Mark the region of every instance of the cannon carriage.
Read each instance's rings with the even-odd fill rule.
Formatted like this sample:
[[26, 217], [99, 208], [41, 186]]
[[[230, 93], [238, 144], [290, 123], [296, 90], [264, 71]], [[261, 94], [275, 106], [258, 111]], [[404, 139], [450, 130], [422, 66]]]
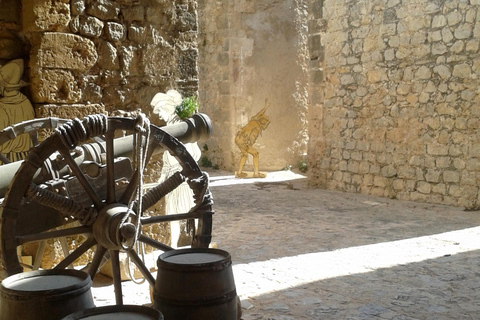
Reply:
[[[151, 124], [142, 117], [132, 118], [108, 117], [104, 115], [93, 115], [69, 121], [53, 118], [37, 119], [9, 127], [0, 133], [0, 143], [26, 132], [32, 137], [33, 146], [25, 160], [0, 165], [0, 195], [3, 199], [0, 211], [1, 223], [1, 268], [8, 276], [24, 271], [18, 255], [19, 248], [27, 243], [38, 242], [39, 246], [35, 260], [29, 268], [35, 269], [40, 267], [42, 247], [47, 239], [59, 239], [64, 249], [64, 257], [53, 267], [57, 269], [70, 268], [74, 262], [88, 251], [94, 251], [84, 270], [93, 278], [106, 259], [110, 258], [117, 305], [123, 304], [119, 257], [121, 252], [125, 252], [151, 286], [155, 285], [155, 280], [142, 260], [139, 248], [144, 245], [149, 246], [155, 250], [170, 251], [172, 247], [142, 232], [142, 227], [178, 220], [187, 220], [192, 232], [192, 247], [208, 247], [211, 240], [213, 205], [212, 197], [208, 187], [208, 175], [202, 171], [186, 150], [183, 143], [205, 140], [211, 135], [211, 120], [205, 114], [198, 114], [176, 125], [160, 127]], [[195, 206], [188, 212], [182, 212], [172, 215], [148, 216], [143, 213], [183, 182], [187, 182], [194, 194]], [[153, 155], [164, 151], [172, 154], [183, 168], [167, 180], [146, 190], [143, 181], [143, 172]], [[56, 132], [39, 144], [36, 134], [38, 128], [53, 128]], [[83, 241], [70, 251], [65, 243], [67, 237], [81, 237]]]

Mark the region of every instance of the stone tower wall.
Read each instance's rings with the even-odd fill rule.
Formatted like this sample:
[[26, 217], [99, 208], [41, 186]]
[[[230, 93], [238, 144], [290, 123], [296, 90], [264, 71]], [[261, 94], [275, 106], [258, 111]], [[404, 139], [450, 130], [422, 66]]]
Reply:
[[[199, 0], [199, 91], [201, 108], [212, 117], [215, 133], [203, 150], [203, 156], [215, 166], [234, 171], [238, 165], [241, 152], [234, 143], [235, 134], [249, 122], [250, 118], [263, 108], [267, 98], [271, 105], [266, 113], [272, 122], [257, 140], [255, 146], [260, 155], [260, 170], [279, 170], [288, 165], [296, 166], [302, 155], [306, 151], [308, 139], [307, 128], [307, 75], [308, 63], [307, 28], [307, 2], [303, 0], [239, 0], [213, 1]], [[250, 155], [246, 168], [250, 170], [252, 162]]]
[[458, 205], [474, 210], [479, 207], [480, 165], [480, 98], [478, 89], [480, 82], [480, 0], [446, 0], [438, 1], [416, 0], [373, 0], [365, 1], [309, 0], [310, 22], [309, 38], [311, 61], [309, 131], [311, 137], [308, 158], [310, 165], [309, 179], [312, 183], [323, 187], [401, 199]]

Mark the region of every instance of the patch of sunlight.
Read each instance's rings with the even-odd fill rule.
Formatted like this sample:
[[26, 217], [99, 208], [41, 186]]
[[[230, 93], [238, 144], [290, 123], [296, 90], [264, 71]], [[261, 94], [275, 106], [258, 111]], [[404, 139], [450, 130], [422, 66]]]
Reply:
[[210, 181], [209, 186], [212, 187], [232, 185], [245, 184], [250, 184], [259, 182], [263, 182], [267, 183], [287, 181], [306, 178], [306, 176], [301, 175], [288, 170], [280, 171], [268, 172], [266, 178], [237, 178], [233, 175], [223, 176], [210, 176]]
[[252, 297], [326, 279], [370, 272], [379, 269], [386, 268], [418, 262], [480, 249], [480, 227], [472, 228], [433, 235], [369, 245], [345, 248], [327, 252], [320, 252], [256, 262], [245, 264], [238, 264], [233, 266], [234, 274], [238, 295], [242, 298]]

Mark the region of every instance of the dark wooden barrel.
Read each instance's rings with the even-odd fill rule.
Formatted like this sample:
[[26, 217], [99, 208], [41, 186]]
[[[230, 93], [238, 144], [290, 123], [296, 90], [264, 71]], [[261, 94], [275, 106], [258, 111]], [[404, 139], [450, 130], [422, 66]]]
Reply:
[[120, 320], [164, 320], [163, 316], [160, 311], [149, 307], [144, 306], [126, 305], [122, 305], [120, 306], [108, 306], [93, 308], [73, 313], [62, 319], [63, 320], [113, 320], [111, 319]]
[[34, 271], [13, 275], [3, 280], [0, 285], [0, 314], [2, 320], [17, 320], [21, 319], [38, 320], [54, 320], [61, 319], [65, 316], [74, 312], [95, 306], [93, 300], [91, 292], [92, 281], [87, 273], [77, 270], [63, 269], [61, 270], [44, 270]]
[[237, 297], [233, 274], [231, 257], [229, 253], [220, 249], [195, 248], [169, 251], [161, 255], [157, 261], [158, 269], [154, 293], [154, 307], [161, 311], [166, 320], [237, 320]]

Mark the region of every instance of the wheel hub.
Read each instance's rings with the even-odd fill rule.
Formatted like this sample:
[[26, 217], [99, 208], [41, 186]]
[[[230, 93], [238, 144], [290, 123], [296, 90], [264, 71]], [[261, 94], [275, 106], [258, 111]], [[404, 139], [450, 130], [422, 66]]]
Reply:
[[[95, 238], [100, 245], [108, 249], [119, 250], [123, 249], [124, 246], [131, 246], [135, 241], [136, 233], [136, 226], [128, 220], [135, 215], [130, 211], [126, 205], [118, 204], [111, 204], [113, 205], [108, 205], [100, 211], [98, 216], [93, 225], [93, 233]], [[125, 215], [129, 215], [129, 216], [125, 221]]]

